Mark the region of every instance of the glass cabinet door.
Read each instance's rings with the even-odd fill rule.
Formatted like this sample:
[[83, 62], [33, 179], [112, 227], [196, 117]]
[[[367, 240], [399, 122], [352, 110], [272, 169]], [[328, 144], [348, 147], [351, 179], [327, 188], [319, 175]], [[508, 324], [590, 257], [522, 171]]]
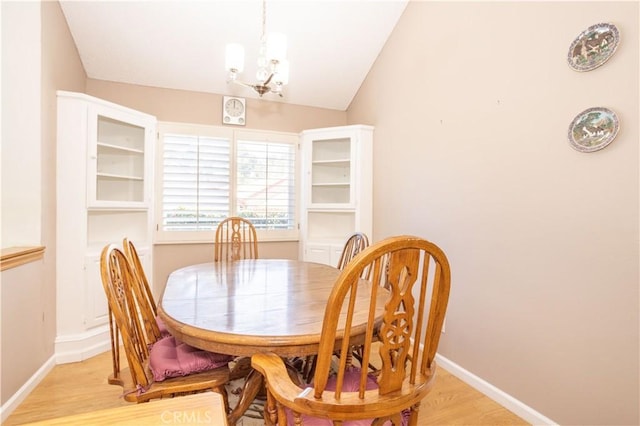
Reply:
[[95, 108], [89, 115], [89, 132], [88, 193], [88, 205], [95, 207], [113, 207], [119, 205], [123, 207], [141, 207], [146, 206], [148, 200], [147, 193], [148, 179], [150, 168], [151, 155], [148, 151], [151, 129], [148, 124], [135, 117], [128, 117], [116, 111], [111, 111], [107, 109]]
[[310, 193], [309, 197], [311, 205], [340, 205], [347, 206], [353, 204], [352, 140], [349, 136], [329, 139], [316, 139], [311, 141], [310, 178]]

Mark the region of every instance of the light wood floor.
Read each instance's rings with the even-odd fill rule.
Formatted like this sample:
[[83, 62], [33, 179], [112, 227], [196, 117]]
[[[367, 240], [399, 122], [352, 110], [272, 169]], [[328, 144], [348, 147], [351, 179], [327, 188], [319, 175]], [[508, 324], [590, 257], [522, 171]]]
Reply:
[[[57, 365], [38, 386], [8, 418], [2, 425], [15, 425], [73, 414], [83, 413], [99, 409], [130, 405], [120, 397], [121, 387], [107, 384], [106, 379], [111, 369], [110, 351], [79, 363]], [[435, 387], [421, 405], [419, 421], [419, 426], [432, 425], [527, 425], [523, 420], [442, 369], [438, 369]]]

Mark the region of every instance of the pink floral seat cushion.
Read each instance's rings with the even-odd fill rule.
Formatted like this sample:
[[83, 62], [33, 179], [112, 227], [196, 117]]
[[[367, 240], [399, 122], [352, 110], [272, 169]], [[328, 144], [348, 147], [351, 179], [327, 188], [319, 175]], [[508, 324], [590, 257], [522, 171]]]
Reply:
[[149, 365], [155, 381], [162, 381], [167, 378], [185, 376], [194, 373], [206, 371], [221, 367], [227, 365], [233, 358], [232, 356], [205, 351], [191, 346], [177, 340], [172, 335], [159, 340], [152, 346], [149, 356]]
[[[360, 369], [353, 367], [345, 372], [343, 387], [343, 392], [358, 392], [360, 381]], [[305, 426], [333, 426], [333, 422], [328, 419], [302, 415], [302, 424]], [[374, 419], [365, 419], [361, 420], [343, 421], [342, 426], [370, 426]], [[370, 390], [377, 389], [378, 385], [374, 375], [368, 374], [365, 389]], [[330, 377], [327, 383], [326, 390], [330, 391], [334, 391], [336, 387], [336, 375]], [[286, 408], [288, 426], [295, 426], [294, 418], [290, 409]], [[402, 426], [408, 426], [408, 410], [403, 414], [402, 421]], [[386, 421], [383, 426], [391, 426], [391, 421]]]

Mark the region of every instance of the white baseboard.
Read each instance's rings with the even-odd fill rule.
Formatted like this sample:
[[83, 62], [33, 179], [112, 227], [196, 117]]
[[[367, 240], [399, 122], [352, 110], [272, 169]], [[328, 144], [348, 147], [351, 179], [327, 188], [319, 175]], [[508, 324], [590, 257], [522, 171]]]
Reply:
[[[8, 417], [53, 368], [56, 364], [60, 364], [81, 361], [110, 349], [110, 339], [108, 327], [94, 329], [82, 334], [56, 339], [56, 353], [43, 364], [34, 374], [1, 408], [1, 423]], [[453, 375], [530, 423], [536, 425], [557, 425], [557, 423], [501, 390], [441, 355], [437, 353], [436, 358], [438, 365]]]
[[61, 364], [82, 361], [111, 349], [108, 325], [100, 327], [97, 327], [86, 332], [80, 334], [64, 336], [56, 338], [55, 343], [55, 352], [14, 395], [1, 406], [1, 422], [3, 423], [6, 419], [57, 364]]
[[57, 364], [62, 364], [82, 361], [104, 352], [110, 349], [110, 335], [108, 325], [97, 327], [80, 334], [61, 336], [57, 337], [55, 341], [55, 355]]
[[16, 409], [47, 375], [52, 370], [56, 364], [54, 355], [49, 358], [29, 379], [17, 392], [2, 405], [1, 410], [1, 418], [0, 422], [3, 424], [10, 414]]
[[437, 353], [436, 358], [437, 364], [444, 369], [464, 382], [498, 403], [531, 424], [536, 425], [557, 425], [557, 423], [501, 390], [453, 362], [442, 356]]

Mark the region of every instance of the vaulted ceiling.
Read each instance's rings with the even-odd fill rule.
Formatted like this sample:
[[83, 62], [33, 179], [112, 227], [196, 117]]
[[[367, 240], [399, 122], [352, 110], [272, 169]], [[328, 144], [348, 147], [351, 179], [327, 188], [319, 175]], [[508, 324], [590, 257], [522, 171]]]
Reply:
[[[227, 73], [224, 67], [225, 46], [232, 41], [245, 46], [245, 69], [239, 79], [255, 84], [256, 62], [262, 28], [262, 0], [225, 0], [203, 1], [182, 0], [160, 1], [105, 1], [60, 1], [88, 78], [141, 85], [258, 98], [254, 90], [227, 83]], [[406, 7], [408, 0], [274, 0], [266, 2], [266, 31], [282, 32], [287, 36], [290, 79], [282, 99], [272, 94], [263, 95], [265, 99], [309, 106], [346, 110]]]

